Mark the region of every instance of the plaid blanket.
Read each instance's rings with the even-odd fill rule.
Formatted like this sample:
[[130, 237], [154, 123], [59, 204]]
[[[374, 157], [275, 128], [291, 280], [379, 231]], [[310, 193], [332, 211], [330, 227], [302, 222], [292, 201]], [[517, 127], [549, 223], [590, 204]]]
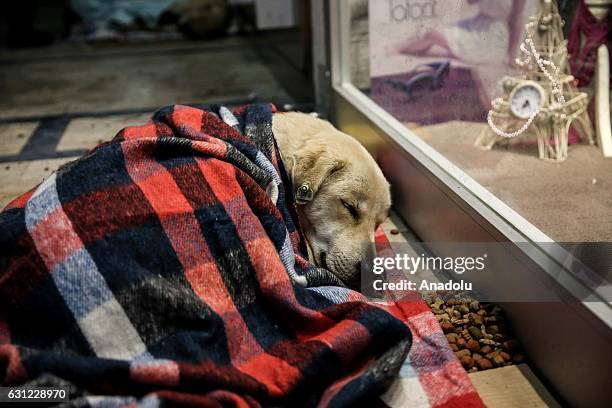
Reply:
[[[392, 408], [415, 407], [425, 408], [430, 407], [443, 408], [479, 408], [484, 406], [469, 377], [454, 354], [435, 316], [418, 292], [388, 292], [386, 297], [401, 310], [403, 320], [410, 328], [412, 335], [412, 345], [408, 355], [401, 368], [398, 377], [381, 397], [385, 404]], [[377, 256], [392, 257], [396, 254], [384, 232], [379, 228], [375, 236]]]
[[0, 216], [0, 384], [64, 385], [69, 387], [73, 406], [158, 405], [164, 403], [195, 406], [248, 406], [291, 405], [350, 406], [378, 396], [397, 374], [411, 345], [411, 336], [397, 304], [375, 305], [345, 288], [330, 274], [307, 263], [289, 186], [271, 131], [272, 105], [242, 107], [232, 112], [220, 106], [173, 106], [158, 111], [147, 125], [123, 129], [112, 141], [101, 145], [78, 160], [63, 167], [34, 190], [11, 203]]

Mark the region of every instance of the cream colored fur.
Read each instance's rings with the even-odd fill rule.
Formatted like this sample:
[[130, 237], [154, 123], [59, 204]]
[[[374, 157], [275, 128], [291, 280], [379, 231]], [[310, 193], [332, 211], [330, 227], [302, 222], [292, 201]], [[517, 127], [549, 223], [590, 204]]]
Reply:
[[[341, 132], [325, 121], [303, 113], [291, 112], [275, 114], [273, 118], [273, 131], [281, 152], [286, 169], [293, 181], [294, 189], [306, 182], [313, 190], [315, 195], [311, 202], [298, 206], [298, 217], [307, 238], [310, 258], [318, 266], [327, 268], [346, 283], [352, 286], [358, 286], [361, 264], [372, 256], [372, 246], [375, 230], [386, 219], [391, 203], [389, 185], [378, 166], [366, 149], [353, 138]], [[354, 209], [355, 217], [351, 212], [350, 208]]]

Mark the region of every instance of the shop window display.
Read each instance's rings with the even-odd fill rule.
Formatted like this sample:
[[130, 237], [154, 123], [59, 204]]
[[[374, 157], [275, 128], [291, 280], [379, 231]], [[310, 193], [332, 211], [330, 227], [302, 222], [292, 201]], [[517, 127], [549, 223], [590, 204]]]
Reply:
[[612, 160], [604, 148], [611, 141], [598, 139], [611, 133], [601, 125], [609, 126], [609, 104], [602, 117], [602, 109], [594, 110], [597, 93], [609, 95], [609, 80], [601, 90], [602, 82], [593, 80], [601, 68], [609, 66], [609, 61], [602, 61], [602, 47], [610, 47], [612, 14], [607, 1], [503, 0], [406, 0], [351, 1], [350, 75], [352, 83], [423, 140], [547, 235], [557, 241], [609, 241], [612, 237]]

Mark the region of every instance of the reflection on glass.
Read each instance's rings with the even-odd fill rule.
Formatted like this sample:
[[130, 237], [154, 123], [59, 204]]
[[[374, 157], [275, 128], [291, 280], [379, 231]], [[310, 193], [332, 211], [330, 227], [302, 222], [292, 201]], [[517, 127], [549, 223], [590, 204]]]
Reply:
[[[592, 55], [568, 56], [567, 44], [584, 44], [589, 33], [589, 50], [609, 43], [610, 11], [592, 14], [586, 0], [563, 1], [560, 14], [555, 0], [388, 0], [374, 1], [352, 0], [351, 5], [350, 40], [350, 71], [352, 83], [368, 95], [379, 105], [509, 206], [553, 239], [560, 241], [612, 241], [612, 159], [604, 158], [599, 147], [590, 143], [593, 132], [593, 95], [596, 89], [591, 77], [596, 70], [579, 69], [580, 83], [574, 80], [572, 69], [597, 64]], [[536, 65], [521, 66], [516, 62], [527, 56], [520, 48], [526, 37], [526, 24], [535, 20], [533, 37], [540, 56], [556, 65], [547, 65], [550, 74], [556, 78], [562, 99], [555, 97], [555, 83]], [[507, 124], [497, 115], [495, 123], [513, 137], [497, 137], [486, 118], [499, 97], [504, 102], [498, 110], [511, 119]], [[486, 132], [495, 134], [486, 144], [490, 151], [483, 151], [474, 144]], [[587, 19], [603, 37], [584, 30], [584, 23]], [[561, 16], [574, 16], [570, 26], [561, 24]], [[514, 134], [532, 115], [534, 120], [525, 126], [525, 131]], [[559, 31], [553, 42], [544, 39]], [[558, 100], [565, 101], [563, 109], [557, 106]], [[577, 121], [567, 117], [578, 114]]]

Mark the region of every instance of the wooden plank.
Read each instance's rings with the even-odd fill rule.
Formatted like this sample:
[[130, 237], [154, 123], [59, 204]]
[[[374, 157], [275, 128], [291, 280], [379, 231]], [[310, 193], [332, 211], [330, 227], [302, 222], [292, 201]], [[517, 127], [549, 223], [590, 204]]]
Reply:
[[7, 155], [17, 155], [25, 145], [31, 135], [36, 127], [38, 123], [13, 123], [11, 124], [0, 124], [0, 155], [4, 156]]
[[519, 408], [532, 407], [561, 407], [525, 363], [519, 365], [502, 367], [495, 369], [472, 373], [469, 376], [483, 401], [487, 407], [494, 408], [504, 408], [515, 407]]
[[131, 114], [100, 118], [85, 118], [73, 119], [68, 126], [61, 139], [57, 147], [57, 151], [67, 151], [79, 149], [90, 149], [101, 143], [111, 139], [123, 128], [129, 126], [145, 124], [151, 117], [153, 113], [146, 113], [144, 114]]
[[38, 160], [14, 162], [8, 162], [0, 164], [0, 210], [15, 198], [41, 183], [44, 179], [50, 176], [57, 168], [63, 164], [76, 159], [76, 157], [65, 158]]

